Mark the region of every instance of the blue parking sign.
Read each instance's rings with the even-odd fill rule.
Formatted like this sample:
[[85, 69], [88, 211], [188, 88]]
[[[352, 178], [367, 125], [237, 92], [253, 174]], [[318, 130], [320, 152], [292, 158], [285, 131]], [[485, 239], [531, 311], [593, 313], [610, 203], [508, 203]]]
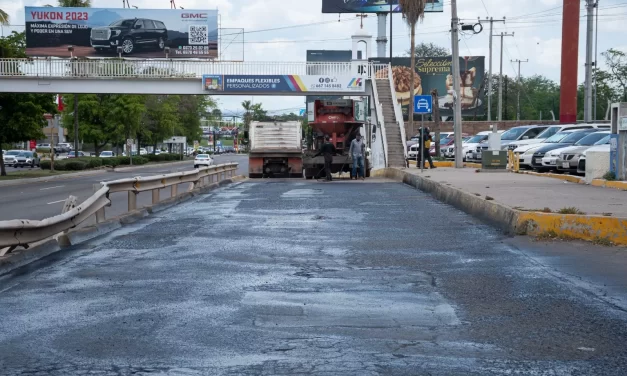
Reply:
[[415, 95], [414, 98], [414, 114], [428, 114], [432, 113], [432, 95]]

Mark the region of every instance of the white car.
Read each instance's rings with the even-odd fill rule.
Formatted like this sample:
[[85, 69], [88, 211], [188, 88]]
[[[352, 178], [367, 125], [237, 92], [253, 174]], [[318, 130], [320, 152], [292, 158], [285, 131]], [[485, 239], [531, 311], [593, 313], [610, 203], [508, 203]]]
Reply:
[[146, 149], [144, 148], [140, 148], [139, 154], [142, 155], [147, 155], [148, 153]]
[[100, 153], [99, 157], [102, 158], [110, 158], [114, 157], [114, 153], [111, 151], [104, 151]]
[[[595, 128], [602, 129], [609, 129], [609, 124], [572, 124], [568, 125], [559, 125], [551, 126], [546, 129], [535, 138], [511, 142], [508, 146], [509, 150], [516, 150], [521, 147], [532, 146], [540, 143], [544, 143], [547, 139], [558, 133], [566, 131], [576, 131], [578, 130]], [[523, 152], [527, 150], [522, 150]]]
[[4, 151], [3, 155], [2, 155], [5, 166], [12, 166], [16, 164], [16, 159], [19, 154], [23, 152], [23, 150], [10, 150], [8, 151]]
[[[470, 159], [472, 156], [471, 152], [476, 149], [479, 144], [483, 141], [487, 140], [489, 135], [490, 131], [483, 131], [472, 137], [468, 140], [462, 144], [463, 149], [462, 150], [462, 155], [465, 161], [466, 160]], [[454, 158], [455, 146], [449, 146], [445, 154], [445, 157], [450, 158]]]
[[201, 166], [205, 166], [207, 167], [213, 165], [213, 160], [210, 155], [206, 154], [199, 154], [195, 157], [194, 162], [194, 168], [197, 168]]
[[[556, 143], [560, 141], [572, 133], [581, 130], [579, 129], [571, 129], [565, 131], [559, 132], [553, 135], [545, 140], [541, 140], [542, 142], [533, 144], [518, 146], [513, 152], [519, 155], [519, 164], [521, 168], [529, 169], [532, 167], [532, 163], [533, 155], [536, 150], [551, 143]], [[556, 167], [554, 165], [550, 165], [552, 167]], [[527, 141], [532, 141], [530, 140], [524, 140]], [[545, 165], [548, 167], [549, 165]]]

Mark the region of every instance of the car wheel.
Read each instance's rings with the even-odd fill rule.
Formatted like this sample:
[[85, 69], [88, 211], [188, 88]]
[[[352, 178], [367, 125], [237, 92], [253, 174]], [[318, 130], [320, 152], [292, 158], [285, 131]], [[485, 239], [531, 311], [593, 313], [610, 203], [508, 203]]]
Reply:
[[159, 38], [157, 48], [158, 46], [159, 50], [163, 51], [165, 46], [165, 42], [163, 38]]
[[122, 43], [122, 49], [124, 54], [130, 54], [133, 52], [134, 48], [134, 42], [130, 37], [129, 39], [128, 37], [124, 39]]
[[198, 165], [194, 165], [194, 168], [197, 169], [198, 167]]

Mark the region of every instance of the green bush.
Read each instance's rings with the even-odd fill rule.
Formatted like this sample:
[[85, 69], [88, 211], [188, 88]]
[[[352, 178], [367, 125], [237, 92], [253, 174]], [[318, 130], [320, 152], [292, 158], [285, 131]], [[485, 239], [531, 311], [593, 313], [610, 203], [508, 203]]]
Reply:
[[152, 162], [156, 162], [165, 161], [166, 159], [166, 154], [160, 154], [158, 155], [150, 154], [146, 156], [148, 160]]
[[148, 163], [149, 161], [149, 159], [143, 156], [137, 156], [132, 158], [133, 165], [143, 165]]
[[51, 161], [47, 160], [45, 160], [40, 162], [40, 166], [42, 170], [50, 170], [51, 168]]
[[[72, 171], [78, 171], [85, 170], [87, 167], [87, 163], [83, 161], [77, 160], [72, 160], [62, 163], [64, 165], [65, 169], [65, 170]], [[55, 167], [56, 169], [56, 165], [55, 163]]]
[[102, 167], [103, 163], [103, 162], [102, 158], [98, 158], [94, 157], [93, 158], [89, 158], [86, 162], [87, 162], [87, 168], [92, 169], [94, 169]]
[[37, 148], [36, 151], [37, 153], [44, 154], [49, 154], [51, 150], [50, 148]]

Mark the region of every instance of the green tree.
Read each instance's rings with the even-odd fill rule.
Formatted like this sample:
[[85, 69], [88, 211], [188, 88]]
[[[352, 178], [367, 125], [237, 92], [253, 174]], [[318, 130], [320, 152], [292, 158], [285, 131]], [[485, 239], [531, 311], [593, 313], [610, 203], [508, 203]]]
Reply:
[[142, 118], [142, 125], [140, 132], [143, 139], [148, 142], [156, 149], [157, 144], [168, 138], [181, 133], [182, 129], [178, 114], [179, 96], [173, 95], [150, 95], [145, 98], [145, 112]]
[[608, 51], [602, 53], [609, 70], [609, 78], [611, 83], [620, 93], [622, 97], [622, 101], [627, 101], [627, 54], [621, 51], [613, 49], [609, 49]]
[[0, 9], [0, 25], [9, 25], [10, 20], [9, 19], [9, 15], [4, 10]]
[[59, 0], [58, 2], [59, 6], [64, 7], [91, 7], [91, 0]]
[[[54, 96], [49, 94], [17, 93], [0, 93], [0, 157], [3, 153], [2, 148], [3, 143], [9, 144], [42, 137], [42, 128], [46, 125], [43, 114], [55, 112]], [[25, 56], [25, 34], [13, 32], [9, 36], [0, 38], [0, 49], [2, 58], [19, 58]], [[19, 64], [5, 68], [15, 74], [19, 74]], [[6, 174], [3, 158], [0, 158], [0, 175], [5, 176]]]
[[[415, 92], [414, 82], [416, 73], [414, 68], [415, 66], [416, 53], [415, 34], [416, 24], [424, 18], [424, 15], [426, 0], [399, 0], [399, 4], [406, 23], [410, 26], [411, 44], [410, 56], [411, 56], [411, 65], [410, 94]], [[409, 121], [409, 129], [413, 129], [413, 108], [410, 104], [408, 117]]]
[[253, 118], [253, 105], [251, 101], [247, 100], [242, 102], [242, 107], [243, 107], [245, 111], [243, 119], [244, 127], [244, 131], [248, 131], [250, 127], [250, 123], [252, 122]]
[[[10, 144], [43, 137], [42, 129], [46, 124], [44, 117], [45, 113], [55, 113], [54, 96], [49, 94], [35, 94], [31, 93], [25, 94], [0, 93], [0, 155], [3, 155], [2, 144]], [[5, 166], [2, 158], [0, 158], [0, 176], [6, 176]]]
[[[431, 42], [429, 43], [421, 42], [415, 46], [414, 51], [414, 55], [416, 58], [431, 57], [444, 57], [451, 56], [451, 52], [448, 48], [439, 46]], [[406, 51], [406, 56], [411, 56], [411, 49]]]

